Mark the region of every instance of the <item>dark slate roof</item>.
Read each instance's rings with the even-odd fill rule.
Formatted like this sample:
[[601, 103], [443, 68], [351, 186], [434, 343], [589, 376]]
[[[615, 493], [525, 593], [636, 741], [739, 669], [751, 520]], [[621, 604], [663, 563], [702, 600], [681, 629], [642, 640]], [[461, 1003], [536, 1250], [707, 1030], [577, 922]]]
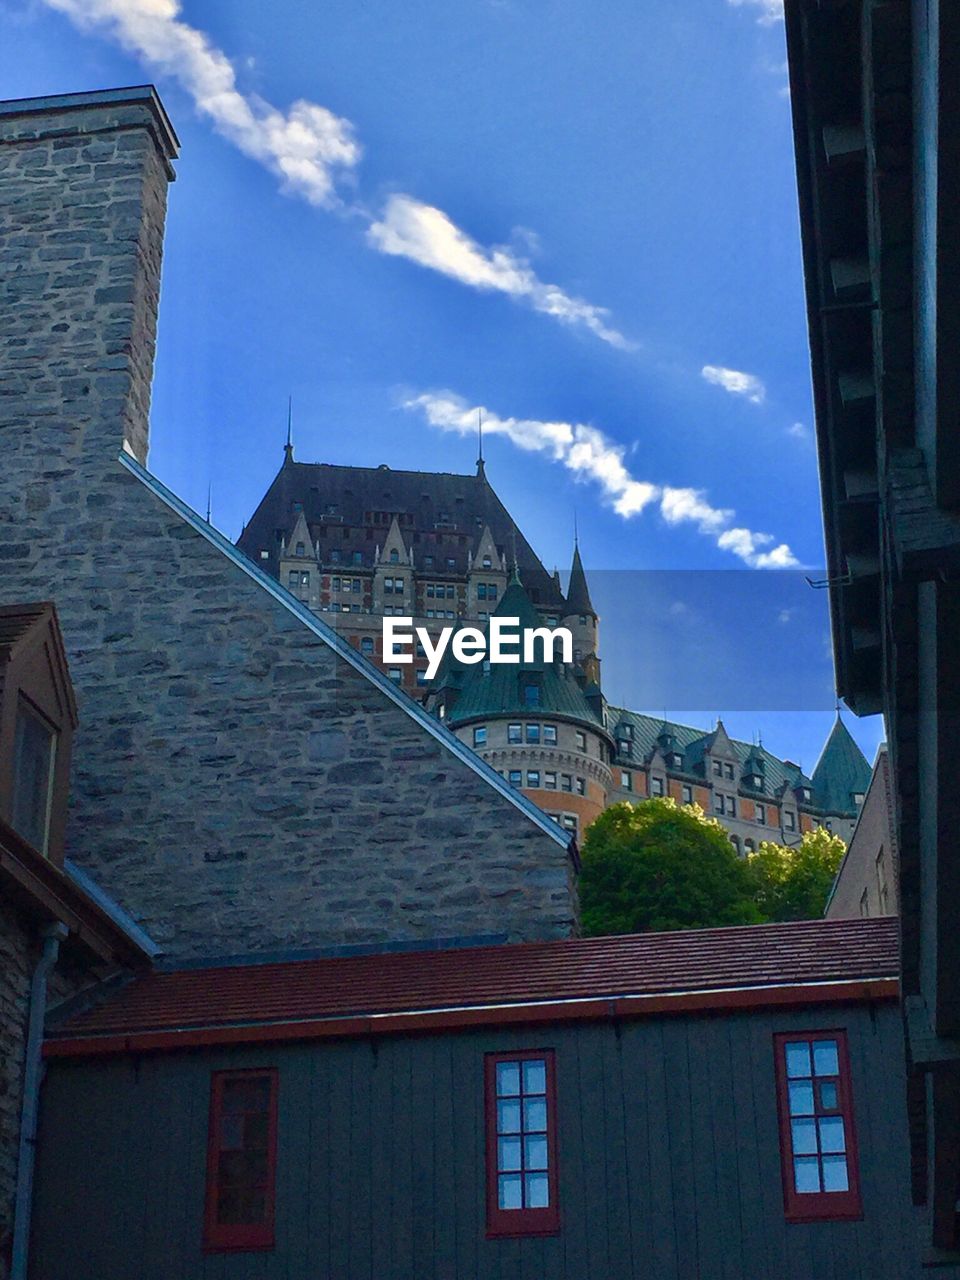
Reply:
[[[524, 700], [524, 686], [529, 682], [528, 673], [534, 673], [540, 688], [540, 699], [535, 711], [538, 716], [553, 715], [585, 722], [595, 728], [602, 727], [601, 711], [592, 708], [571, 666], [559, 663], [549, 664], [542, 661], [542, 648], [537, 644], [535, 652], [539, 660], [532, 663], [507, 664], [492, 662], [486, 672], [482, 664], [465, 665], [457, 662], [449, 648], [435, 684], [437, 688], [455, 688], [460, 692], [446, 719], [450, 727], [480, 718], [509, 715], [530, 715], [533, 710]], [[519, 619], [520, 630], [543, 626], [542, 619], [537, 614], [519, 577], [514, 574], [493, 615]]]
[[[484, 527], [488, 525], [497, 547], [512, 561], [514, 553], [533, 601], [539, 607], [563, 612], [565, 602], [556, 582], [546, 570], [482, 472], [476, 475], [397, 470], [384, 466], [369, 468], [319, 463], [300, 463], [290, 460], [283, 464], [236, 544], [242, 552], [277, 575], [280, 530], [288, 541], [298, 514], [293, 504], [301, 504], [314, 543], [321, 543], [321, 560], [330, 545], [339, 549], [343, 563], [351, 563], [354, 552], [360, 552], [365, 566], [372, 566], [375, 546], [384, 542], [390, 525], [371, 525], [366, 513], [383, 512], [396, 515], [406, 544], [413, 544], [416, 572], [424, 573], [424, 555], [455, 559], [457, 575], [467, 573], [467, 552], [475, 552]], [[260, 561], [261, 549], [270, 552], [270, 560]], [[437, 572], [442, 577], [444, 569], [438, 565]]]
[[596, 616], [590, 597], [578, 544], [575, 547], [567, 594], [567, 614], [588, 614]]
[[855, 794], [865, 795], [871, 781], [871, 768], [865, 757], [838, 715], [812, 776], [815, 804], [826, 812], [855, 816], [859, 810], [853, 798]]
[[[607, 715], [608, 730], [618, 740], [624, 736], [616, 731], [623, 725], [632, 726], [634, 749], [632, 756], [617, 756], [622, 763], [636, 766], [644, 763], [656, 745], [656, 740], [665, 728], [674, 735], [677, 751], [683, 755], [682, 773], [702, 774], [705, 754], [717, 730], [707, 731], [609, 705]], [[729, 739], [740, 763], [740, 775], [745, 774], [747, 761], [763, 760], [764, 793], [774, 799], [786, 785], [793, 789], [804, 785], [812, 787], [812, 782], [796, 764], [778, 758], [761, 746]]]
[[57, 1025], [49, 1036], [53, 1044], [91, 1037], [132, 1035], [138, 1032], [278, 1023], [404, 1012], [477, 1008], [535, 1002], [717, 991], [896, 978], [898, 971], [898, 925], [895, 917], [815, 921], [469, 948], [329, 958], [152, 973], [130, 983], [113, 998]]

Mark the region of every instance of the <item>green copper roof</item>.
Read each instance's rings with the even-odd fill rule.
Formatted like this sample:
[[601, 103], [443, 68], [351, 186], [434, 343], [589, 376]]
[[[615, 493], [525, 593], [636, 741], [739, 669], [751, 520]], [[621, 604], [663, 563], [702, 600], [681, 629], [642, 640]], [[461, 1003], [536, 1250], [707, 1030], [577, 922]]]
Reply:
[[871, 769], [865, 757], [838, 715], [812, 776], [815, 805], [827, 812], [854, 816], [859, 811], [854, 799], [855, 794], [865, 795], [870, 782]]
[[567, 614], [596, 615], [592, 605], [578, 545], [575, 545], [573, 560], [567, 594]]
[[[537, 644], [535, 661], [517, 664], [491, 663], [486, 671], [482, 663], [468, 665], [458, 662], [448, 650], [434, 686], [438, 689], [457, 689], [458, 696], [447, 717], [447, 724], [452, 727], [470, 720], [505, 715], [554, 715], [581, 721], [596, 727], [602, 727], [601, 711], [593, 708], [570, 665], [544, 662], [543, 647]], [[515, 571], [495, 611], [494, 616], [519, 619], [520, 630], [544, 627], [545, 623], [532, 604]], [[527, 688], [533, 685], [538, 689], [537, 702], [531, 703], [527, 697]]]

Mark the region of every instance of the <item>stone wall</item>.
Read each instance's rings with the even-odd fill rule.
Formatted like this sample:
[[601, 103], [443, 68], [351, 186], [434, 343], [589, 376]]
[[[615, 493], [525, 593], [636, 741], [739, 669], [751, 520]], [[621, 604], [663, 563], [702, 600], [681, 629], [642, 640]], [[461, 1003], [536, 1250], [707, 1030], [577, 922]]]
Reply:
[[562, 936], [575, 928], [575, 890], [569, 855], [557, 840], [335, 652], [315, 632], [116, 460], [122, 445], [144, 460], [166, 183], [174, 147], [161, 107], [149, 90], [127, 98], [91, 94], [69, 107], [54, 100], [0, 109], [0, 600], [53, 599], [57, 604], [79, 706], [67, 847], [174, 957], [230, 954], [344, 943], [498, 934], [512, 939]]

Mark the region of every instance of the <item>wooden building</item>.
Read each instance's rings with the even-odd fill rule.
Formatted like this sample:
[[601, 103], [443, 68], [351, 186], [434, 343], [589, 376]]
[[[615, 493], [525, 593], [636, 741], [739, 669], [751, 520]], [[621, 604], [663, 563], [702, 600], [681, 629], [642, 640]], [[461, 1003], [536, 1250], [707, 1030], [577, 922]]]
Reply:
[[672, 1280], [839, 1275], [856, 1280], [900, 1280], [920, 1274], [909, 1182], [907, 1124], [900, 1102], [896, 923], [891, 920], [818, 922], [460, 950], [371, 955], [153, 973], [50, 1030], [35, 1214], [35, 1267], [42, 1280], [185, 1276], [421, 1280], [510, 1277]]
[[952, 0], [786, 0], [786, 23], [809, 330], [838, 690], [857, 714], [884, 712], [892, 773], [898, 861], [903, 997], [910, 1075], [905, 1088], [910, 1108], [914, 1163], [913, 1198], [929, 1212], [929, 1263], [956, 1264], [960, 1259], [960, 864], [957, 854], [960, 805], [955, 752], [960, 733], [960, 394], [960, 7]]

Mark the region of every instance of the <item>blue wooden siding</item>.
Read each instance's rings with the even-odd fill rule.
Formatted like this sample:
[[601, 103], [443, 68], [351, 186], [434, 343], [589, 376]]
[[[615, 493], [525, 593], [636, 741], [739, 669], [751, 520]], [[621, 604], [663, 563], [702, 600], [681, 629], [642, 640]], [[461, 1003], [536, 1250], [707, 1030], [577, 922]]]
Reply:
[[[35, 1218], [34, 1273], [38, 1280], [532, 1280], [898, 1280], [921, 1275], [909, 1184], [900, 1021], [894, 1005], [789, 1012], [660, 1018], [612, 1025], [590, 1024], [167, 1054], [124, 1060], [52, 1061], [45, 1086]], [[864, 1207], [863, 1222], [788, 1225], [783, 1216], [772, 1033], [841, 1026], [848, 1028]], [[483, 1054], [489, 1051], [539, 1047], [556, 1049], [561, 1230], [556, 1237], [486, 1240], [484, 1195]], [[201, 1243], [210, 1072], [225, 1067], [271, 1065], [280, 1069], [276, 1248], [268, 1252], [203, 1255]]]

